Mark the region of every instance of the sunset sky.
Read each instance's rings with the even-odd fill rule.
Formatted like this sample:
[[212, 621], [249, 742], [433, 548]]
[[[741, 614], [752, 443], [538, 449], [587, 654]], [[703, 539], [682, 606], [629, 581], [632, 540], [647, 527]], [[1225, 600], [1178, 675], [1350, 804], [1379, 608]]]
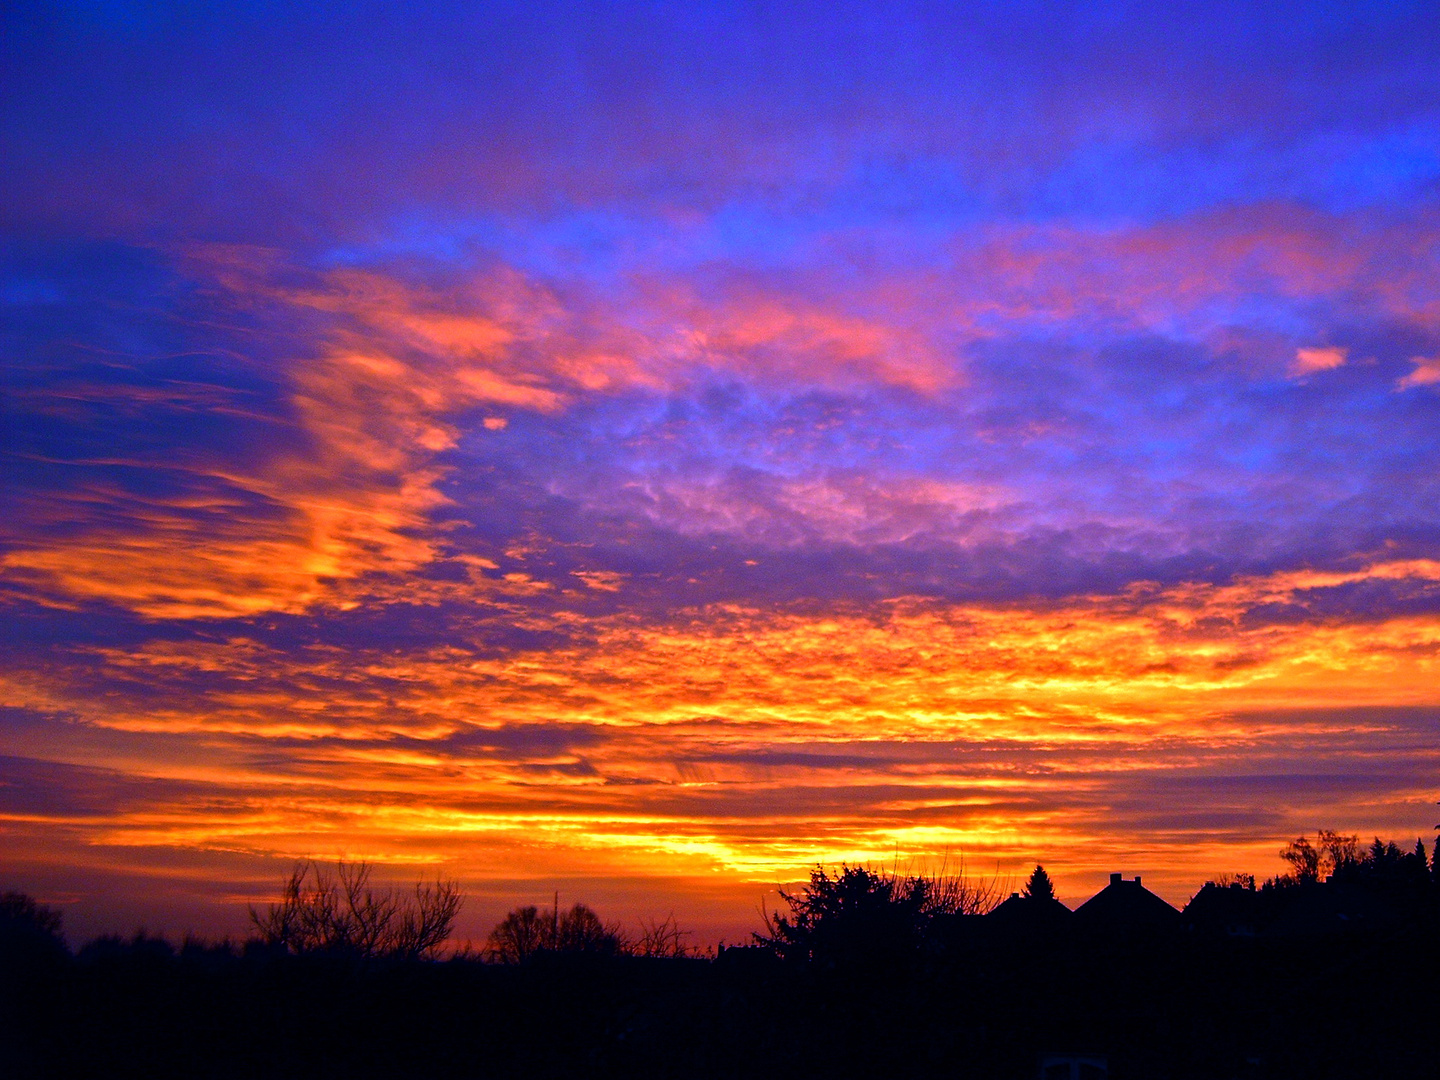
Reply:
[[586, 901], [613, 919], [673, 912], [706, 942], [759, 928], [759, 906], [817, 862], [870, 861], [1020, 877], [1042, 861], [1071, 905], [1121, 870], [1180, 904], [1210, 875], [1278, 872], [1284, 840], [1323, 827], [1430, 843], [1440, 790], [1440, 25], [1433, 3], [1236, 4], [129, 4], [7, 3], [0, 24], [0, 882], [63, 907], [72, 937], [134, 928], [236, 935], [298, 857], [373, 859], [387, 878], [456, 877], [469, 896], [460, 936], [479, 937], [513, 904]]

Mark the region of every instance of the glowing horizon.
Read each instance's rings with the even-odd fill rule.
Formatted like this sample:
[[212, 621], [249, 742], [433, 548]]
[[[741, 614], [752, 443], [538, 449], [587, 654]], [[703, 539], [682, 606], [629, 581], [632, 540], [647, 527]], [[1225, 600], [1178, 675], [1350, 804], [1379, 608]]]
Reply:
[[1121, 869], [1179, 904], [1210, 875], [1279, 872], [1282, 843], [1323, 826], [1428, 844], [1440, 777], [1440, 107], [1430, 87], [1438, 28], [1423, 6], [1238, 5], [1227, 13], [1109, 16], [1076, 6], [757, 11], [724, 5], [682, 15], [641, 5], [439, 6], [402, 24], [364, 3], [281, 17], [267, 8], [32, 4], [7, 17], [2, 200], [5, 514], [0, 523], [0, 882], [60, 905], [78, 934], [148, 927], [236, 934], [297, 858], [370, 858], [390, 877], [453, 876], [471, 895], [461, 936], [480, 937], [507, 908], [560, 893], [618, 919], [674, 912], [707, 941], [755, 930], [760, 897], [820, 862], [938, 863], [1019, 879], [1039, 861], [1072, 903]]

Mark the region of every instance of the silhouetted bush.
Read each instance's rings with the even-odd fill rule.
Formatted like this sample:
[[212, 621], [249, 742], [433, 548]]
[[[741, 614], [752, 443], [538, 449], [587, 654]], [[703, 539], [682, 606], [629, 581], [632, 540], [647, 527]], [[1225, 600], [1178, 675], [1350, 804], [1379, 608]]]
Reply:
[[492, 960], [502, 963], [522, 963], [541, 953], [582, 954], [596, 956], [618, 956], [632, 951], [631, 944], [618, 924], [605, 924], [589, 906], [578, 903], [565, 912], [528, 906], [514, 909], [490, 931], [485, 954]]
[[500, 963], [522, 963], [552, 945], [558, 932], [553, 926], [552, 913], [547, 911], [543, 916], [538, 906], [530, 905], [514, 909], [492, 930], [487, 941], [486, 952], [489, 958]]
[[26, 965], [54, 961], [66, 955], [67, 951], [62, 934], [62, 917], [59, 911], [38, 903], [31, 897], [21, 892], [7, 892], [0, 896], [0, 962], [12, 965]]
[[936, 919], [977, 914], [991, 906], [994, 898], [994, 884], [970, 882], [961, 875], [907, 875], [844, 864], [835, 876], [819, 865], [811, 872], [810, 881], [797, 893], [780, 892], [789, 912], [765, 915], [765, 931], [755, 939], [784, 960], [814, 962], [828, 968], [870, 967], [907, 961], [924, 951]]

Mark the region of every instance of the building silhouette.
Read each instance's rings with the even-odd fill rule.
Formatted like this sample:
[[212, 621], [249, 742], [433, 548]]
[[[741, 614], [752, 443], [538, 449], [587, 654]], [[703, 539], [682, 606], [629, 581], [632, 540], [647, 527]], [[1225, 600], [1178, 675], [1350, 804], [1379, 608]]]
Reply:
[[1075, 929], [1085, 932], [1115, 934], [1170, 931], [1179, 928], [1182, 913], [1157, 895], [1143, 887], [1140, 876], [1128, 881], [1119, 873], [1112, 873], [1108, 885], [1074, 911]]

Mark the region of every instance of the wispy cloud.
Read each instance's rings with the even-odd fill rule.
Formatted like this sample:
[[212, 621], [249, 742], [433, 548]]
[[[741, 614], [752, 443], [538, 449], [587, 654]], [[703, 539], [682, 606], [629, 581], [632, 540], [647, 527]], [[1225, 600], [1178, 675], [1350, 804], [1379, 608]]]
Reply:
[[1397, 382], [1397, 389], [1407, 389], [1415, 387], [1432, 385], [1440, 382], [1440, 357], [1432, 358], [1416, 357], [1411, 361], [1414, 366], [1413, 370]]
[[1323, 371], [1333, 370], [1344, 365], [1348, 356], [1348, 349], [1334, 347], [1299, 348], [1290, 369], [1294, 376], [1303, 377]]

